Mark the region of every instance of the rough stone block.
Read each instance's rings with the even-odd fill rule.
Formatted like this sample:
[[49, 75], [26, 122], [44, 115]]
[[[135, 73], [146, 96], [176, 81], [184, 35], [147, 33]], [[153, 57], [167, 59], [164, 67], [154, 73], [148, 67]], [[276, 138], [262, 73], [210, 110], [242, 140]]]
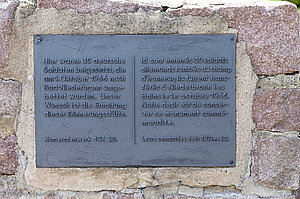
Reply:
[[200, 197], [189, 197], [180, 195], [166, 196], [165, 195], [164, 199], [299, 199], [294, 197], [296, 196], [292, 196], [276, 197], [260, 197], [253, 195], [247, 195], [235, 194], [227, 195], [217, 194], [216, 196]]
[[143, 193], [144, 193], [144, 198], [147, 199], [152, 199], [163, 198], [164, 196], [177, 194], [177, 193], [179, 189], [177, 185], [175, 184], [169, 184], [169, 185], [158, 187], [150, 187], [145, 189]]
[[0, 137], [4, 137], [8, 135], [10, 135], [14, 133], [15, 133], [16, 129], [16, 117], [0, 117]]
[[216, 194], [222, 195], [226, 194], [231, 195], [237, 195], [241, 193], [241, 190], [238, 189], [234, 186], [211, 186], [207, 187], [204, 187], [203, 193], [205, 197], [210, 196]]
[[182, 196], [178, 195], [170, 195], [168, 196], [164, 196], [163, 199], [191, 199], [191, 197]]
[[127, 194], [125, 194], [117, 192], [106, 192], [108, 193], [104, 193], [101, 198], [102, 199], [143, 199], [143, 197], [141, 193]]
[[225, 0], [220, 7], [211, 8], [211, 4], [206, 7], [194, 8], [186, 8], [170, 11], [170, 16], [184, 16], [188, 15], [197, 16], [209, 16], [217, 14], [223, 17], [228, 23], [229, 28], [233, 28], [238, 30], [238, 41], [243, 41], [247, 42], [247, 52], [250, 57], [255, 73], [261, 75], [272, 75], [282, 73], [290, 73], [300, 70], [300, 58], [299, 23], [300, 19], [298, 11], [295, 5], [286, 3], [272, 2], [264, 1], [250, 2], [246, 5], [243, 5], [243, 1], [239, 6], [226, 6]]
[[200, 199], [298, 199], [296, 198], [294, 197], [296, 196], [292, 196], [276, 197], [260, 197], [253, 195], [228, 195], [222, 196], [222, 195], [220, 196], [211, 197], [203, 198]]
[[[23, 194], [23, 198], [27, 198], [44, 199], [76, 199], [81, 198], [76, 195], [79, 193], [74, 192], [60, 191], [55, 192], [49, 191], [41, 191], [35, 190], [33, 191], [27, 193], [27, 194]], [[100, 199], [100, 197], [93, 197], [93, 199]], [[85, 197], [82, 198], [86, 199], [90, 199], [91, 198]], [[89, 193], [94, 196], [96, 196], [92, 193]], [[100, 195], [100, 193], [96, 194], [99, 195]], [[84, 191], [83, 193], [85, 193]], [[25, 191], [24, 192], [26, 193]]]
[[21, 84], [18, 83], [13, 81], [1, 81], [0, 84], [0, 115], [15, 115], [19, 114], [20, 110], [21, 102]]
[[118, 15], [124, 13], [131, 13], [135, 12], [139, 9], [142, 9], [143, 11], [158, 10], [162, 10], [162, 7], [156, 6], [145, 6], [134, 3], [124, 2], [122, 2], [124, 3], [107, 0], [78, 0], [74, 2], [73, 0], [42, 0], [38, 0], [38, 8], [55, 8], [59, 10], [70, 8], [75, 10], [81, 13], [97, 13], [101, 12], [114, 14]]
[[16, 1], [12, 1], [4, 0], [0, 2], [0, 68], [4, 67], [7, 63], [10, 50], [9, 42], [12, 31], [12, 27], [14, 18], [14, 12], [18, 4]]
[[17, 199], [22, 198], [23, 194], [23, 190], [18, 187], [16, 177], [13, 175], [0, 175], [0, 198], [3, 199]]
[[234, 8], [223, 8], [218, 11], [219, 14], [224, 17], [229, 24], [229, 27], [235, 28], [239, 30], [238, 35], [238, 40], [247, 42], [247, 52], [251, 58], [254, 70], [257, 74], [263, 74], [272, 75], [280, 73], [287, 73], [300, 70], [300, 54], [299, 31], [299, 14], [296, 7], [292, 4], [288, 5], [275, 6], [274, 5], [263, 7], [265, 6], [254, 6]]
[[18, 11], [20, 18], [25, 18], [33, 14], [33, 13], [36, 9], [36, 4], [35, 0], [28, 0], [24, 1], [20, 1], [20, 3], [18, 7]]
[[251, 196], [252, 195], [256, 196], [260, 198], [283, 198], [291, 195], [291, 191], [285, 190], [277, 190], [266, 186], [262, 186], [258, 184], [253, 181], [253, 176], [247, 177], [249, 178], [244, 179], [241, 191], [241, 194], [246, 196], [249, 195]]
[[288, 89], [276, 90], [272, 89], [265, 92], [257, 92], [254, 97], [253, 108], [253, 115], [256, 126], [258, 130], [262, 130], [279, 131], [283, 132], [286, 131], [300, 131], [300, 89]]
[[109, 191], [99, 192], [81, 192], [61, 191], [57, 191], [53, 192], [45, 191], [39, 192], [41, 191], [36, 191], [31, 193], [21, 195], [25, 198], [29, 198], [50, 199], [144, 199], [142, 195], [142, 193], [129, 193], [131, 194], [116, 192]]
[[208, 16], [212, 16], [216, 14], [216, 10], [208, 7], [204, 7], [200, 8], [185, 8], [173, 10], [171, 10], [168, 12], [171, 17], [180, 17], [189, 15], [194, 16], [203, 16], [201, 17]]
[[0, 138], [0, 174], [13, 174], [16, 172], [18, 165], [18, 158], [16, 150], [17, 140], [16, 136], [14, 135], [10, 135], [8, 136]]
[[[219, 194], [215, 196], [201, 197], [189, 197], [180, 195], [166, 196], [165, 195], [164, 199], [259, 199], [259, 197], [253, 196], [237, 195], [225, 195]], [[267, 198], [270, 199], [274, 199], [272, 198]]]
[[255, 141], [254, 146], [252, 153], [252, 163], [251, 174], [253, 177], [253, 181], [261, 185], [280, 190], [294, 190], [298, 189], [299, 184], [300, 162], [300, 145], [299, 138], [295, 137], [273, 136], [260, 135]]
[[178, 190], [178, 194], [192, 197], [202, 197], [203, 195], [203, 188], [192, 187], [186, 186], [180, 186]]
[[267, 91], [271, 89], [279, 90], [282, 89], [295, 89], [300, 88], [300, 73], [296, 74], [290, 75], [281, 74], [273, 76], [261, 76], [257, 84], [257, 90], [260, 91]]

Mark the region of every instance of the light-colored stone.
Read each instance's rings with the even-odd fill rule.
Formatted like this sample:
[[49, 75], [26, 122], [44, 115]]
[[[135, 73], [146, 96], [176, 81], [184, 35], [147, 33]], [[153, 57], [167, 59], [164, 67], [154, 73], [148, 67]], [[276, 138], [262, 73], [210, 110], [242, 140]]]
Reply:
[[261, 197], [253, 195], [249, 195], [235, 194], [215, 194], [214, 196], [202, 197], [190, 197], [178, 195], [173, 195], [164, 197], [164, 199], [299, 199], [294, 197], [296, 196], [290, 195], [292, 196], [274, 197]]
[[28, 158], [28, 164], [25, 171], [25, 181], [30, 189], [55, 190], [74, 190], [89, 191], [112, 190], [120, 191], [127, 187], [136, 188], [181, 183], [186, 186], [197, 187], [213, 185], [229, 186], [233, 185], [240, 186], [244, 177], [249, 175], [251, 143], [251, 131], [254, 127], [252, 119], [252, 103], [257, 77], [253, 72], [250, 59], [246, 52], [246, 44], [242, 42], [237, 43], [236, 73], [237, 77], [236, 83], [237, 87], [237, 138], [236, 167], [226, 168], [138, 168], [36, 168], [35, 160], [34, 129], [34, 78], [33, 50], [32, 35], [37, 34], [131, 34], [137, 33], [170, 34], [188, 30], [195, 31], [189, 28], [194, 24], [198, 32], [191, 33], [236, 33], [234, 29], [228, 29], [225, 21], [217, 15], [204, 17], [199, 16], [175, 17], [170, 18], [167, 13], [139, 11], [135, 13], [121, 14], [117, 16], [102, 13], [96, 14], [81, 14], [72, 10], [66, 9], [59, 11], [55, 9], [38, 9], [34, 14], [25, 18], [19, 17], [15, 24], [9, 65], [11, 69], [3, 69], [7, 78], [14, 78], [22, 83], [23, 89], [21, 114], [17, 132], [19, 145]]
[[33, 13], [36, 9], [37, 5], [36, 4], [36, 0], [23, 0], [19, 2], [18, 10], [19, 14], [19, 18], [20, 17], [24, 18], [29, 16], [33, 14]]
[[252, 154], [252, 164], [251, 173], [255, 182], [263, 186], [269, 187], [274, 189], [283, 190], [296, 190], [299, 188], [300, 168], [300, 142], [299, 138], [295, 137], [275, 136], [263, 135], [259, 135], [254, 143], [254, 148]]
[[140, 189], [136, 189], [126, 188], [120, 192], [128, 194], [136, 193], [140, 193], [143, 191]]
[[[211, 196], [203, 198], [204, 199], [258, 199], [261, 197], [253, 196], [239, 194], [235, 194], [233, 193], [231, 194], [215, 194]], [[269, 197], [268, 199], [270, 199]]]
[[19, 196], [18, 199], [142, 199], [140, 194], [125, 194], [117, 192], [108, 191], [98, 192], [83, 192], [63, 191], [47, 191], [35, 190], [31, 192], [30, 192], [25, 189], [24, 188], [22, 195]]
[[23, 196], [23, 190], [18, 187], [18, 183], [14, 175], [0, 175], [0, 198], [3, 199], [10, 199], [21, 198], [22, 194]]
[[242, 194], [246, 195], [262, 197], [271, 198], [278, 198], [293, 197], [291, 192], [282, 190], [280, 191], [266, 187], [255, 184], [252, 177], [245, 179], [242, 189]]
[[145, 199], [154, 199], [163, 198], [163, 193], [160, 192], [159, 189], [152, 188], [148, 188], [146, 189], [145, 189], [143, 194], [144, 194]]
[[296, 199], [295, 196], [290, 195], [292, 196], [275, 197], [261, 197], [253, 195], [249, 195], [235, 194], [226, 194], [224, 195], [219, 195], [211, 197], [203, 198], [201, 199]]
[[144, 168], [138, 168], [136, 175], [138, 180], [136, 184], [132, 185], [133, 188], [138, 188], [151, 187], [155, 187], [160, 185], [162, 183], [159, 180], [154, 177], [154, 173], [152, 169]]
[[195, 34], [208, 33], [206, 34], [225, 31], [229, 28], [227, 24], [223, 19], [218, 16], [213, 16], [201, 17], [185, 16], [187, 17], [183, 17], [180, 21], [180, 23], [183, 26], [179, 25], [178, 28], [177, 32], [180, 34]]
[[139, 9], [142, 9], [144, 11], [148, 11], [163, 10], [161, 6], [147, 6], [134, 3], [130, 2], [112, 1], [110, 0], [78, 0], [75, 2], [72, 0], [54, 0], [56, 1], [50, 0], [38, 0], [37, 3], [38, 4], [38, 8], [55, 8], [59, 10], [70, 8], [74, 9], [79, 12], [82, 13], [97, 13], [101, 12], [119, 15], [119, 14], [126, 13], [131, 13], [135, 12]]
[[153, 199], [162, 198], [167, 195], [173, 195], [178, 193], [179, 186], [178, 188], [177, 184], [165, 184], [167, 185], [156, 187], [152, 187], [146, 188], [143, 192], [145, 199]]
[[295, 89], [300, 88], [300, 73], [298, 73], [291, 75], [287, 75], [281, 74], [273, 76], [261, 76], [258, 82], [257, 87], [258, 92], [263, 92], [274, 89], [274, 90], [287, 89]]
[[4, 137], [12, 134], [16, 132], [16, 117], [13, 117], [10, 116], [6, 117], [0, 117], [0, 137]]
[[205, 197], [211, 197], [215, 195], [231, 195], [236, 194], [236, 195], [240, 194], [241, 190], [237, 189], [235, 188], [237, 187], [231, 186], [210, 186], [208, 187], [204, 187], [203, 193]]
[[202, 197], [203, 195], [203, 188], [197, 188], [186, 186], [180, 186], [178, 190], [178, 194], [186, 196], [195, 197]]
[[92, 192], [77, 192], [76, 195], [76, 197], [74, 195], [74, 199], [78, 199], [76, 198], [80, 199], [82, 198], [83, 199], [102, 199], [103, 194], [102, 193]]
[[187, 197], [188, 196], [178, 195], [166, 195], [168, 196], [164, 196], [163, 199], [203, 199], [201, 198]]
[[141, 193], [127, 194], [115, 192], [103, 192], [105, 193], [101, 193], [101, 199], [143, 199], [143, 197]]

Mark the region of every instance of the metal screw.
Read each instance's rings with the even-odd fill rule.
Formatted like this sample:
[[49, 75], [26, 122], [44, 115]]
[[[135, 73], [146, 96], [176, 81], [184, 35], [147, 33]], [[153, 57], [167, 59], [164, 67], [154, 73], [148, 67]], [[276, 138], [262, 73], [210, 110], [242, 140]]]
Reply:
[[234, 39], [234, 37], [231, 37], [230, 40], [233, 41]]
[[231, 160], [229, 163], [232, 164], [235, 162]]
[[37, 36], [35, 39], [35, 43], [38, 44], [42, 41], [43, 41], [43, 38], [41, 36]]

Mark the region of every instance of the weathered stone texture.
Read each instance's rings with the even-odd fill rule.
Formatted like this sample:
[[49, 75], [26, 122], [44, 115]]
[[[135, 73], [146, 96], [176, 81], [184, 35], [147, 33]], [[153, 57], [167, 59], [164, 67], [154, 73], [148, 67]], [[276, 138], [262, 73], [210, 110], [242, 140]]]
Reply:
[[55, 8], [59, 10], [70, 8], [75, 10], [81, 13], [97, 13], [101, 12], [114, 14], [131, 13], [135, 12], [140, 9], [144, 11], [158, 10], [162, 10], [162, 7], [149, 6], [145, 6], [133, 3], [127, 3], [116, 2], [108, 0], [75, 0], [77, 1], [71, 0], [63, 0], [65, 1], [57, 0], [38, 0], [38, 8]]
[[18, 83], [13, 81], [1, 81], [0, 84], [0, 115], [16, 115], [20, 112], [21, 100], [21, 84]]
[[278, 197], [259, 197], [255, 196], [239, 195], [221, 195], [217, 196], [201, 197], [190, 197], [177, 195], [175, 196], [165, 196], [164, 199], [299, 199], [294, 197], [296, 196], [292, 196]]
[[0, 117], [0, 137], [4, 137], [8, 135], [10, 135], [14, 133], [15, 133], [16, 129], [16, 120], [15, 122], [16, 118], [14, 117]]
[[10, 49], [9, 42], [12, 31], [12, 27], [14, 19], [14, 12], [18, 4], [16, 1], [2, 0], [4, 1], [0, 1], [0, 68], [4, 67], [7, 63], [9, 55]]
[[288, 131], [300, 131], [300, 89], [288, 89], [276, 90], [272, 89], [265, 92], [257, 92], [254, 97], [253, 108], [253, 116], [258, 130], [262, 130], [281, 131], [281, 132]]
[[177, 195], [170, 195], [168, 196], [164, 196], [163, 199], [194, 199], [191, 197]]
[[178, 190], [178, 194], [192, 197], [202, 197], [203, 195], [203, 188], [192, 187], [186, 186], [180, 186]]
[[10, 135], [5, 137], [0, 137], [0, 175], [1, 173], [8, 174], [13, 174], [16, 172], [18, 165], [18, 158], [16, 150], [17, 140], [16, 136], [14, 135]]
[[261, 185], [254, 182], [253, 179], [253, 175], [249, 177], [245, 179], [244, 178], [243, 184], [241, 188], [241, 194], [247, 196], [255, 196], [263, 198], [278, 198], [282, 199], [288, 196], [293, 196], [290, 190], [278, 190], [265, 186], [261, 186]]
[[237, 187], [233, 186], [210, 186], [208, 187], [204, 187], [203, 193], [205, 196], [210, 195], [216, 194], [223, 195], [221, 194], [225, 195], [223, 194], [232, 195], [239, 195], [241, 192], [242, 191], [235, 188]]
[[218, 13], [226, 19], [230, 27], [238, 29], [238, 40], [247, 42], [247, 52], [251, 58], [254, 70], [257, 74], [263, 74], [272, 75], [280, 73], [287, 73], [300, 70], [300, 54], [299, 31], [299, 14], [295, 6], [291, 4], [291, 5], [274, 6], [270, 8], [266, 7], [258, 6], [223, 8], [219, 9]]
[[259, 5], [228, 6], [211, 8], [207, 7], [199, 8], [185, 8], [169, 11], [171, 17], [178, 16], [184, 16], [188, 15], [197, 16], [211, 16], [217, 14], [225, 18], [230, 28], [234, 28], [238, 30], [238, 41], [243, 41], [247, 42], [247, 52], [251, 59], [255, 72], [258, 74], [272, 75], [282, 73], [289, 73], [300, 70], [300, 60], [299, 21], [299, 14], [296, 7], [292, 4], [280, 5], [272, 4], [274, 5], [257, 6]]
[[297, 74], [289, 75], [281, 74], [273, 76], [261, 76], [257, 84], [257, 89], [259, 92], [263, 92], [272, 89], [278, 90], [281, 89], [295, 89], [300, 88], [300, 73], [295, 73]]
[[17, 133], [20, 147], [25, 153], [28, 158], [28, 163], [24, 174], [27, 185], [34, 189], [55, 190], [93, 191], [110, 190], [121, 191], [127, 187], [134, 188], [149, 186], [158, 186], [181, 181], [183, 185], [201, 187], [199, 186], [238, 184], [249, 168], [251, 129], [255, 127], [252, 118], [252, 99], [254, 94], [257, 78], [252, 69], [250, 60], [245, 50], [245, 42], [237, 42], [237, 93], [237, 150], [236, 167], [228, 168], [213, 168], [206, 170], [199, 168], [188, 169], [184, 168], [143, 168], [139, 169], [133, 168], [86, 168], [82, 169], [66, 168], [52, 168], [46, 169], [36, 168], [35, 161], [34, 135], [34, 114], [29, 114], [34, 105], [33, 90], [34, 80], [33, 63], [33, 57], [32, 35], [37, 34], [108, 34], [112, 33], [119, 34], [154, 34], [167, 34], [178, 33], [197, 30], [198, 33], [205, 33], [217, 31], [213, 33], [236, 33], [233, 29], [228, 30], [226, 22], [220, 16], [208, 17], [195, 17], [189, 16], [178, 18], [169, 18], [166, 13], [156, 12], [140, 12], [124, 14], [120, 16], [102, 13], [96, 14], [85, 14], [79, 13], [72, 9], [59, 10], [55, 9], [38, 9], [29, 17], [16, 21], [15, 26], [14, 38], [12, 42], [12, 58], [10, 62], [12, 66], [24, 66], [22, 72], [19, 68], [15, 68], [22, 81], [23, 94], [22, 111]]
[[143, 199], [143, 197], [141, 193], [127, 194], [119, 193], [111, 192], [109, 193], [104, 193], [101, 198], [102, 199]]
[[[298, 189], [295, 193], [295, 198], [298, 199], [300, 198], [300, 185], [299, 188]], [[300, 184], [300, 180], [299, 183]]]
[[280, 190], [294, 190], [298, 189], [299, 184], [300, 162], [300, 143], [298, 138], [291, 137], [277, 136], [273, 137], [269, 136], [264, 136], [260, 135], [255, 141], [253, 150], [252, 155], [252, 163], [251, 174], [255, 183], [272, 188]]
[[171, 18], [172, 17], [180, 17], [189, 15], [194, 16], [203, 16], [201, 17], [208, 16], [212, 16], [216, 14], [216, 10], [206, 7], [202, 8], [188, 8], [190, 9], [185, 8], [173, 10], [171, 10], [168, 12]]
[[19, 16], [22, 18], [25, 18], [33, 14], [33, 13], [36, 9], [36, 4], [35, 0], [28, 0], [24, 1], [20, 1], [20, 3], [18, 7]]
[[298, 199], [294, 197], [296, 196], [292, 196], [278, 197], [260, 197], [252, 195], [239, 195], [241, 194], [224, 195], [216, 194], [216, 196], [198, 197], [190, 197], [179, 195], [174, 195], [166, 196], [162, 199]]
[[178, 183], [174, 184], [168, 184], [164, 186], [154, 187], [149, 187], [145, 189], [144, 188], [143, 195], [144, 193], [144, 198], [149, 199], [163, 198], [164, 196], [177, 194], [179, 190], [179, 188], [176, 184]]
[[13, 175], [0, 175], [0, 198], [3, 199], [20, 199], [23, 194], [23, 190], [18, 187], [16, 177]]

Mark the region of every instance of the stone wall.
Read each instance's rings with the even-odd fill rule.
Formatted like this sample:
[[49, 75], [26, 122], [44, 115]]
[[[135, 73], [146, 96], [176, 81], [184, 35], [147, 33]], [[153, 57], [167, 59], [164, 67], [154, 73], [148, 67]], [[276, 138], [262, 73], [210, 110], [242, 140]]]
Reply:
[[[0, 198], [87, 198], [118, 199], [125, 198], [148, 199], [225, 198], [280, 198], [293, 199], [300, 198], [299, 180], [300, 170], [300, 24], [299, 13], [294, 5], [284, 2], [250, 1], [206, 1], [199, 3], [195, 1], [152, 1], [144, 2], [140, 0], [119, 2], [108, 0], [22, 0], [1, 0], [0, 5], [0, 156]], [[236, 77], [237, 93], [237, 162], [235, 168], [58, 168], [36, 168], [35, 163], [34, 126], [34, 80], [33, 35], [38, 34], [202, 34], [205, 33], [237, 33]]]

